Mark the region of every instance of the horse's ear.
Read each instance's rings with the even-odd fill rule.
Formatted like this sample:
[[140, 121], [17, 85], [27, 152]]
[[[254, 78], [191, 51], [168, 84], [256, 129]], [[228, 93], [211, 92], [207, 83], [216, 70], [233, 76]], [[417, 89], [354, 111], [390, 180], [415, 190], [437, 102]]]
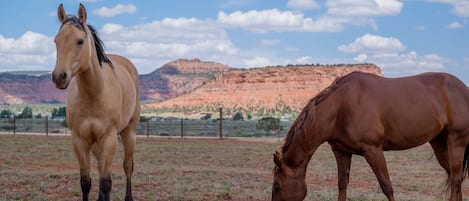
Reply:
[[60, 4], [58, 8], [58, 14], [57, 12], [58, 19], [61, 23], [65, 22], [68, 18], [68, 17], [63, 7], [63, 4]]
[[79, 9], [78, 12], [78, 17], [81, 24], [84, 25], [86, 24], [87, 17], [87, 13], [85, 8], [83, 4], [80, 3]]
[[275, 164], [280, 171], [282, 170], [282, 163], [280, 158], [280, 154], [277, 150], [273, 155], [274, 158], [273, 159]]

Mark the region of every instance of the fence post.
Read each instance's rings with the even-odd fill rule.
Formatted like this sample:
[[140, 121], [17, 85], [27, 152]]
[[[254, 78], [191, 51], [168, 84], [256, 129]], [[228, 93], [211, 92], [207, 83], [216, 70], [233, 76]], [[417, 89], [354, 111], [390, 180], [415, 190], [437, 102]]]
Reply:
[[222, 125], [223, 117], [222, 112], [223, 114], [222, 109], [222, 107], [220, 107], [219, 110], [219, 139], [223, 139]]
[[13, 116], [13, 135], [16, 135], [16, 116]]
[[184, 138], [184, 120], [185, 119], [181, 118], [181, 138]]
[[147, 119], [146, 124], [146, 130], [147, 138], [149, 138], [149, 121], [151, 120]]
[[48, 137], [48, 116], [46, 116], [45, 121], [46, 137], [47, 135]]

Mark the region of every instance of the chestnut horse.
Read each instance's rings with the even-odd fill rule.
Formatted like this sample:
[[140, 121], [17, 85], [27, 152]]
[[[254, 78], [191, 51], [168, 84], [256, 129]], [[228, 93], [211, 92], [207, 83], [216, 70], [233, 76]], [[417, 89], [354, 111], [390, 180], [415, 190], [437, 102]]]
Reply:
[[116, 55], [108, 55], [104, 53], [103, 45], [94, 28], [87, 24], [87, 12], [81, 3], [78, 12], [78, 17], [66, 14], [61, 4], [58, 9], [58, 19], [62, 24], [55, 38], [57, 57], [55, 68], [52, 75], [56, 87], [60, 89], [68, 89], [66, 118], [68, 126], [72, 133], [72, 140], [73, 150], [80, 167], [80, 181], [83, 199], [87, 201], [91, 186], [90, 169], [90, 150], [97, 159], [100, 179], [98, 200], [109, 200], [112, 183], [111, 178], [111, 166], [117, 149], [118, 135], [120, 135], [125, 153], [123, 165], [126, 177], [126, 201], [132, 200], [131, 181], [134, 163], [133, 158], [136, 140], [136, 129], [138, 124], [140, 112], [138, 74], [133, 64], [126, 58]]
[[316, 149], [325, 142], [329, 143], [335, 156], [338, 170], [339, 201], [345, 201], [351, 163], [352, 154], [362, 155], [370, 166], [377, 178], [383, 192], [389, 201], [394, 201], [393, 189], [388, 172], [383, 151], [408, 149], [429, 142], [439, 163], [446, 171], [448, 176], [449, 201], [462, 201], [461, 185], [469, 171], [469, 91], [465, 84], [452, 75], [441, 73], [426, 73], [410, 77], [396, 78], [385, 78], [366, 73], [355, 72], [338, 79], [328, 87], [311, 99], [290, 128], [280, 151], [274, 154], [274, 176], [272, 190], [272, 200], [296, 201], [305, 199], [307, 191], [305, 177], [307, 166]]

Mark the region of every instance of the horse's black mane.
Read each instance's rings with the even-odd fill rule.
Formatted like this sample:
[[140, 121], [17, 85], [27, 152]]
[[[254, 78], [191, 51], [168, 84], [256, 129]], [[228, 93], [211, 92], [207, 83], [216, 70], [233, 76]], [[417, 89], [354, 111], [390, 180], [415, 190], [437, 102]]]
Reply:
[[287, 152], [292, 142], [295, 135], [299, 129], [305, 129], [304, 124], [314, 124], [316, 106], [321, 102], [326, 99], [329, 95], [337, 89], [339, 85], [339, 83], [342, 79], [348, 75], [344, 75], [346, 76], [339, 77], [334, 80], [331, 85], [324, 89], [311, 99], [308, 103], [302, 110], [295, 121], [294, 121], [289, 130], [286, 137], [281, 149], [282, 153]]
[[[111, 61], [107, 56], [105, 53], [104, 49], [104, 45], [97, 32], [95, 28], [87, 23], [87, 26], [90, 32], [93, 37], [95, 46], [96, 52], [100, 66], [102, 66], [103, 61], [107, 63], [113, 68], [113, 65]], [[62, 24], [60, 28], [64, 25], [69, 22], [76, 26], [79, 29], [86, 32], [83, 25], [76, 16], [70, 15], [69, 15], [67, 20], [65, 20]]]

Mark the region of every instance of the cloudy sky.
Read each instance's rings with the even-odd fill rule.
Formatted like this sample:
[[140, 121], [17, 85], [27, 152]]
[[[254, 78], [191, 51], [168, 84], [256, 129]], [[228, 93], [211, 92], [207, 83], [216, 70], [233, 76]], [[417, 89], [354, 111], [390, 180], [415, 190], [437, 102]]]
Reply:
[[0, 71], [23, 70], [52, 70], [55, 63], [55, 46], [53, 39], [60, 25], [56, 16], [58, 4], [63, 3], [68, 14], [76, 14], [80, 2], [84, 4], [88, 12], [88, 23], [97, 28], [105, 44], [107, 53], [120, 54], [129, 58], [134, 62], [141, 74], [149, 73], [169, 61], [181, 58], [198, 58], [208, 61], [217, 61], [236, 68], [248, 68], [272, 65], [305, 64], [374, 63], [381, 67], [386, 77], [405, 76], [427, 71], [443, 71], [453, 73], [469, 85], [469, 0], [290, 0], [286, 1], [274, 0], [254, 0], [152, 1], [94, 0], [78, 1], [74, 0], [54, 1], [20, 0], [4, 2], [0, 8]]

